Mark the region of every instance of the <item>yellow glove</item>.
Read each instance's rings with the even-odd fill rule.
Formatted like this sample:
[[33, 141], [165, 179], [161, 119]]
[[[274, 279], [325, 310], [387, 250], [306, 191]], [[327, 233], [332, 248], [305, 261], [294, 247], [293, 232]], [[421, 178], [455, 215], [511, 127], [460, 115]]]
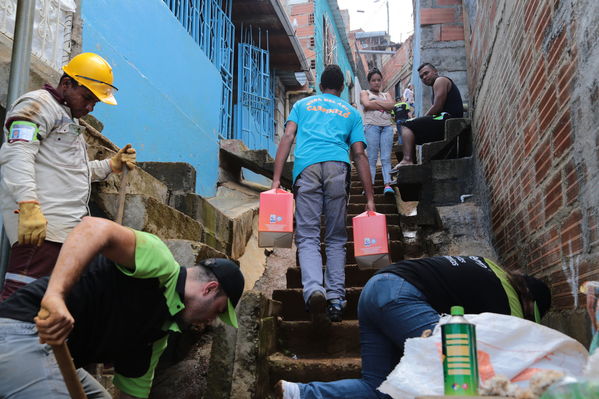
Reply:
[[47, 226], [47, 221], [42, 212], [39, 203], [35, 202], [20, 202], [19, 207], [18, 240], [19, 244], [28, 244], [40, 246], [45, 241]]
[[131, 144], [128, 144], [119, 150], [117, 154], [110, 159], [110, 164], [113, 172], [117, 173], [121, 173], [123, 169], [123, 164], [126, 164], [127, 168], [130, 170], [134, 168], [136, 163], [136, 152], [134, 148], [132, 148]]

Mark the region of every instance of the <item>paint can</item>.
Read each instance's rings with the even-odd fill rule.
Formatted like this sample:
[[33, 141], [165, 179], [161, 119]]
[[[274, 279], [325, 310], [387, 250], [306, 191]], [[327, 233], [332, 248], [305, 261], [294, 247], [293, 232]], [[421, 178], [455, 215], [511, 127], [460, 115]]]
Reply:
[[479, 378], [477, 357], [475, 325], [471, 324], [463, 317], [464, 313], [463, 307], [454, 305], [451, 309], [451, 317], [448, 322], [441, 326], [444, 380], [444, 393], [448, 396], [470, 396], [477, 395], [478, 391]]

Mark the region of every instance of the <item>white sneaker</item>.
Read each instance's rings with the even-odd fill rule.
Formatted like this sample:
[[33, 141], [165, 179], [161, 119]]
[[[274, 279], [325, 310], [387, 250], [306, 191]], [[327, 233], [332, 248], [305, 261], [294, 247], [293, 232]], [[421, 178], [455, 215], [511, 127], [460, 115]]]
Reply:
[[300, 395], [299, 386], [295, 383], [290, 382], [283, 380], [279, 380], [275, 386], [275, 399], [300, 399]]

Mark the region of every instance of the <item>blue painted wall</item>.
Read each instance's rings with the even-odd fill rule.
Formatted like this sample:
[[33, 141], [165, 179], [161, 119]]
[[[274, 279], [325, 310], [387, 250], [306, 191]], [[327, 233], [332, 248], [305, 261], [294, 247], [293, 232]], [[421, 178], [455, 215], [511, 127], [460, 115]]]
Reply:
[[114, 71], [118, 105], [113, 107], [99, 102], [92, 114], [106, 125], [103, 133], [119, 146], [130, 143], [137, 149], [138, 161], [188, 162], [197, 169], [196, 191], [203, 196], [214, 196], [216, 189], [219, 149], [218, 138], [221, 77], [217, 70], [180, 24], [162, 0], [125, 1], [119, 0], [82, 0], [83, 31], [83, 51], [96, 52], [108, 60]]
[[[316, 0], [314, 13], [315, 17], [315, 38], [316, 60], [316, 80], [315, 89], [320, 93], [319, 85], [320, 81], [320, 76], [325, 67], [324, 60], [324, 41], [323, 16], [325, 16], [334, 30], [336, 38], [336, 62], [340, 67], [344, 73], [344, 77], [347, 78], [346, 71], [350, 71], [351, 77], [355, 76], [355, 72], [352, 68], [344, 48], [338, 28], [335, 23], [334, 16], [327, 0]], [[349, 91], [346, 85], [340, 97], [349, 102], [353, 102], [349, 97]]]

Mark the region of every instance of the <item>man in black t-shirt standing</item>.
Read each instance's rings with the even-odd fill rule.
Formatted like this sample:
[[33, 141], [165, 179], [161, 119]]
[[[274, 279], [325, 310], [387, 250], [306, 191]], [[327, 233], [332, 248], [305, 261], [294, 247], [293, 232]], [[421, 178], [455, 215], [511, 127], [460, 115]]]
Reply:
[[549, 288], [541, 281], [533, 277], [508, 273], [487, 258], [475, 256], [445, 256], [401, 261], [378, 271], [366, 284], [359, 299], [358, 309], [361, 349], [362, 378], [328, 382], [294, 383], [281, 380], [276, 384], [277, 399], [297, 398], [306, 399], [360, 398], [365, 399], [390, 398], [376, 390], [401, 359], [406, 338], [419, 337], [423, 331], [433, 328], [438, 323], [441, 313], [449, 313], [451, 306], [460, 305], [469, 313], [491, 312], [522, 317], [539, 322], [550, 306], [551, 300]]
[[[148, 398], [151, 389], [155, 368], [167, 344], [168, 334], [180, 332], [192, 324], [210, 322], [218, 316], [226, 323], [238, 327], [234, 309], [244, 289], [244, 278], [237, 264], [225, 259], [208, 259], [188, 268], [179, 266], [164, 243], [156, 236], [124, 227], [105, 219], [87, 217], [70, 233], [61, 249], [52, 276], [39, 279], [18, 290], [0, 305], [0, 398], [69, 398], [68, 393], [49, 345], [62, 345], [66, 340], [87, 398], [110, 398], [109, 394], [82, 367], [91, 363], [112, 363], [115, 370], [113, 382], [120, 392], [120, 398]], [[36, 316], [41, 308], [50, 314], [43, 320]]]
[[450, 78], [439, 75], [435, 67], [429, 63], [425, 63], [418, 67], [419, 76], [422, 82], [433, 89], [433, 103], [424, 116], [407, 120], [401, 124], [401, 134], [403, 142], [403, 159], [391, 172], [397, 172], [399, 167], [414, 164], [415, 156], [414, 152], [416, 144], [420, 145], [429, 142], [443, 140], [445, 136], [445, 120], [452, 118], [459, 118], [463, 117], [463, 105], [461, 95], [459, 89]]

